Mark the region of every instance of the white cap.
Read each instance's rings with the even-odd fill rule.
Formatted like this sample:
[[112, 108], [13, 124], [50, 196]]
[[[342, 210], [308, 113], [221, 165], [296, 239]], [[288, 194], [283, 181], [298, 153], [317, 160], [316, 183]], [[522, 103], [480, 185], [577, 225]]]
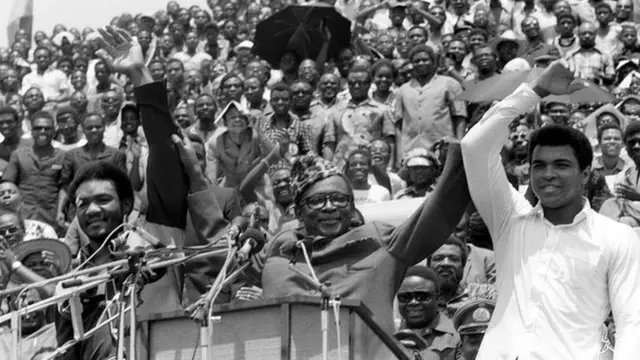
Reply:
[[240, 49], [252, 49], [254, 45], [253, 41], [245, 40], [241, 42], [241, 43], [234, 47], [234, 52], [236, 52]]

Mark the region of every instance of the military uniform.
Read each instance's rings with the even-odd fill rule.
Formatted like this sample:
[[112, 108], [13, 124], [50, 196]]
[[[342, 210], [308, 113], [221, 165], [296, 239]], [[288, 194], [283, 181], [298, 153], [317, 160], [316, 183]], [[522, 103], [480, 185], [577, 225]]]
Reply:
[[[489, 300], [474, 300], [466, 303], [458, 309], [453, 318], [454, 325], [461, 338], [461, 346], [457, 354], [459, 360], [475, 360], [483, 336], [491, 320], [495, 307], [495, 301]], [[477, 335], [481, 335], [479, 338]]]

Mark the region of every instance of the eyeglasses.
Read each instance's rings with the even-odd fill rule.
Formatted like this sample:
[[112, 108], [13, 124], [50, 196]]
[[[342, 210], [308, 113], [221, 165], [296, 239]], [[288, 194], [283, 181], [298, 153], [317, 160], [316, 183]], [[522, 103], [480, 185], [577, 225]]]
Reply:
[[336, 208], [346, 208], [350, 204], [352, 200], [352, 196], [339, 193], [330, 193], [326, 194], [322, 194], [314, 195], [302, 200], [300, 204], [307, 205], [310, 209], [317, 210], [324, 208], [329, 200]]
[[10, 226], [8, 226], [0, 228], [0, 236], [4, 236], [3, 237], [15, 235], [20, 229], [18, 226], [12, 225]]
[[408, 303], [412, 301], [414, 299], [420, 302], [422, 302], [429, 301], [433, 299], [433, 294], [425, 291], [416, 291], [414, 292], [406, 292], [398, 293], [397, 296], [399, 302], [404, 303]]

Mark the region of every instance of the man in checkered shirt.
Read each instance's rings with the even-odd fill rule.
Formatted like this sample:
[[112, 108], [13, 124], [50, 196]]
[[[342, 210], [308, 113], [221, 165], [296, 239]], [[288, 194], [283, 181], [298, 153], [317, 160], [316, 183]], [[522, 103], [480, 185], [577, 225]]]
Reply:
[[605, 53], [595, 47], [596, 31], [596, 27], [591, 23], [583, 23], [580, 27], [578, 33], [580, 44], [580, 48], [568, 54], [567, 58], [570, 67], [574, 72], [576, 77], [593, 81], [598, 84], [603, 84], [607, 85], [613, 82], [615, 74], [615, 70], [611, 54]]

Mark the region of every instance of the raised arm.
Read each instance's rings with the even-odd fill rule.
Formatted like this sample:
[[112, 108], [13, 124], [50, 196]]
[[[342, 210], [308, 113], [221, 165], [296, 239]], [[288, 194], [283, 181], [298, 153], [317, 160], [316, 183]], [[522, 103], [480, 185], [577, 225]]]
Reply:
[[503, 231], [513, 215], [531, 209], [529, 202], [510, 185], [500, 158], [500, 152], [509, 134], [508, 126], [516, 117], [529, 111], [540, 102], [540, 99], [550, 94], [568, 94], [585, 86], [581, 82], [574, 82], [574, 75], [566, 61], [555, 61], [531, 84], [522, 84], [510, 95], [487, 111], [481, 120], [467, 134], [461, 142], [465, 169], [469, 183], [469, 189], [473, 202], [486, 224], [492, 236], [494, 242], [500, 240], [498, 235]]
[[517, 116], [527, 112], [540, 102], [540, 97], [533, 91], [529, 85], [523, 84], [512, 94], [488, 110], [477, 125], [473, 127], [461, 141], [462, 152], [466, 174], [469, 184], [469, 190], [474, 203], [492, 235], [494, 241], [498, 239], [496, 235], [501, 231], [516, 210], [516, 197], [523, 199], [510, 184], [507, 178], [500, 156], [501, 151], [508, 138], [509, 132], [509, 125]]
[[470, 199], [459, 144], [450, 143], [444, 170], [435, 189], [414, 214], [390, 234], [391, 240], [389, 247], [390, 253], [402, 261], [406, 266], [410, 266], [422, 260], [439, 248], [452, 233], [462, 216], [469, 203]]
[[174, 123], [169, 109], [165, 85], [161, 82], [154, 82], [149, 70], [144, 64], [144, 58], [139, 44], [126, 33], [107, 26], [106, 30], [98, 29], [102, 37], [98, 39], [103, 47], [96, 53], [115, 71], [128, 75], [133, 85], [142, 121], [142, 125], [149, 147], [149, 152], [146, 175], [148, 199], [149, 203], [147, 217], [147, 221], [160, 225], [182, 229], [186, 227], [187, 202], [188, 184], [177, 152], [171, 140], [171, 135], [180, 133], [178, 126]]

